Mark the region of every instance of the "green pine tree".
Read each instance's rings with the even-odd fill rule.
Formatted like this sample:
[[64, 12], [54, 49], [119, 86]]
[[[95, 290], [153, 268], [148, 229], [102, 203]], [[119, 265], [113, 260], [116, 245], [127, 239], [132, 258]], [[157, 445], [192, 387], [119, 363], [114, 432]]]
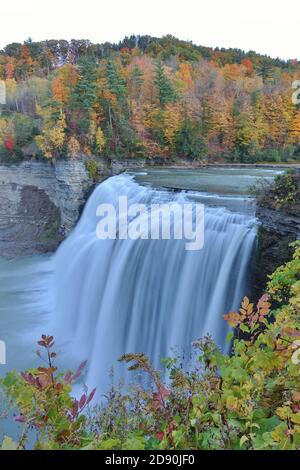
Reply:
[[175, 103], [178, 99], [177, 93], [172, 83], [166, 75], [163, 66], [161, 62], [157, 62], [156, 68], [155, 83], [158, 89], [158, 95], [159, 101], [161, 106], [164, 106], [169, 103]]

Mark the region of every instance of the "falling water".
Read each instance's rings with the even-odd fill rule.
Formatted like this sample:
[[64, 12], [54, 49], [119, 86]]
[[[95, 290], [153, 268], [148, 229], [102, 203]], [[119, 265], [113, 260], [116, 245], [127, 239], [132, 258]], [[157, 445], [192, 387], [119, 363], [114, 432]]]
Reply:
[[[96, 235], [96, 208], [101, 203], [109, 203], [117, 206], [119, 196], [127, 195], [129, 203], [144, 203], [172, 200], [181, 204], [187, 201], [189, 194], [182, 192], [174, 193], [156, 190], [137, 184], [131, 176], [124, 174], [106, 180], [97, 187], [88, 201], [81, 219], [72, 233], [57, 251], [54, 261], [54, 287], [57, 293], [54, 330], [60, 341], [70, 341], [73, 356], [78, 360], [88, 359], [88, 384], [105, 390], [109, 370], [125, 352], [146, 352], [157, 366], [170, 352], [173, 346], [189, 352], [192, 341], [208, 333], [224, 348], [228, 328], [222, 318], [223, 314], [233, 308], [237, 308], [244, 293], [247, 271], [256, 236], [255, 219], [250, 216], [231, 212], [223, 208], [206, 207], [205, 212], [205, 247], [199, 251], [185, 251], [185, 240], [99, 240]], [[118, 377], [125, 377], [125, 366], [117, 365]]]

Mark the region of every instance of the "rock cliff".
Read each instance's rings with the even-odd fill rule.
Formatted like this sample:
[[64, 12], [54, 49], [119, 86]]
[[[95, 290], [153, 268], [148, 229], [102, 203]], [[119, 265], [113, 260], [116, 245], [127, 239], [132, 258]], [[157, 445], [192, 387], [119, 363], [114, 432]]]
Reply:
[[55, 250], [59, 243], [70, 231], [76, 223], [88, 196], [96, 184], [107, 177], [122, 172], [127, 168], [142, 166], [144, 162], [118, 161], [110, 162], [98, 160], [96, 164], [97, 175], [90, 175], [86, 165], [86, 161], [60, 161], [53, 165], [46, 162], [29, 161], [14, 165], [0, 165], [0, 256], [13, 257]]
[[255, 278], [252, 284], [260, 286], [265, 285], [268, 279], [268, 275], [272, 273], [276, 268], [289, 260], [293, 251], [290, 247], [290, 243], [294, 241], [300, 237], [300, 214], [289, 215], [275, 210], [262, 207], [258, 207], [256, 215], [261, 224], [258, 231], [257, 250], [255, 264]]

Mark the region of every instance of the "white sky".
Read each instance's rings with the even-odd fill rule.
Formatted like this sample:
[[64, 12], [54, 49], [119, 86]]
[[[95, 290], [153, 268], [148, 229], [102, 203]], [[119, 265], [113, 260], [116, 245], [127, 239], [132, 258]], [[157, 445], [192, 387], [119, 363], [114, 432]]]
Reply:
[[147, 34], [160, 37], [167, 34], [171, 34], [181, 39], [191, 40], [197, 44], [216, 47], [236, 47], [246, 50], [250, 49], [276, 57], [300, 59], [300, 42], [299, 38], [300, 20], [300, 0], [127, 0], [0, 0], [0, 49], [10, 42], [22, 42], [30, 36], [33, 40], [52, 39], [89, 39], [93, 42], [117, 42], [125, 36], [133, 34]]

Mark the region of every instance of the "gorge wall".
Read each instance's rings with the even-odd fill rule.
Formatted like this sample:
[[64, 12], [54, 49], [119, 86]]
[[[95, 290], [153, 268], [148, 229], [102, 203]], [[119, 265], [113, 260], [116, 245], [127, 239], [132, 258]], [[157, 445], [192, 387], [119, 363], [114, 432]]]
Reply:
[[97, 160], [96, 167], [97, 175], [90, 175], [86, 167], [86, 161], [67, 160], [52, 164], [44, 162], [32, 161], [23, 162], [16, 165], [0, 165], [0, 256], [10, 258], [55, 250], [62, 239], [69, 233], [76, 223], [88, 196], [96, 184], [109, 176], [122, 172], [127, 168], [141, 166], [143, 162], [132, 162], [127, 160], [110, 162]]
[[287, 262], [292, 257], [293, 249], [289, 246], [292, 242], [300, 238], [300, 206], [297, 204], [287, 210], [277, 210], [270, 206], [262, 205], [257, 205], [256, 216], [260, 223], [257, 239], [257, 248], [253, 265], [254, 267], [250, 282], [253, 287], [254, 295], [261, 293], [262, 287], [266, 285], [269, 276], [279, 266]]

